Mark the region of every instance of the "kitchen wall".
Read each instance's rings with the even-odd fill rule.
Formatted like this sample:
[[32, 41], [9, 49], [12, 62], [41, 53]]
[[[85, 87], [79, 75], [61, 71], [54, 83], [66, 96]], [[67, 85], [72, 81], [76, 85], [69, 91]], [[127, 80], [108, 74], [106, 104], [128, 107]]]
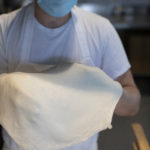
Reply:
[[112, 3], [118, 3], [131, 4], [144, 4], [142, 5], [146, 4], [145, 5], [149, 4], [150, 6], [150, 0], [79, 0], [79, 2], [94, 2], [103, 3], [107, 3], [111, 4]]

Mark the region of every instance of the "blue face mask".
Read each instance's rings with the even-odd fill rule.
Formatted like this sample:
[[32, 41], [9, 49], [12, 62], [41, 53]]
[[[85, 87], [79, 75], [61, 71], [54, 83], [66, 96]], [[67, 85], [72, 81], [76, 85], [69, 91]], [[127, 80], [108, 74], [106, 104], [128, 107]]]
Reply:
[[58, 17], [62, 17], [68, 14], [71, 10], [74, 5], [76, 5], [78, 0], [37, 0], [37, 2], [41, 9], [42, 9], [48, 14], [52, 16]]

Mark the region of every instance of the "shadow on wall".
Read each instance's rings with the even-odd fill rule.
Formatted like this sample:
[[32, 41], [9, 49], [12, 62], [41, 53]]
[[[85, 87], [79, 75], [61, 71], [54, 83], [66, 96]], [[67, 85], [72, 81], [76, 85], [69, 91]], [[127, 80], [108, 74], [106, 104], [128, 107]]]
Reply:
[[2, 129], [0, 125], [0, 150], [1, 150], [3, 145], [3, 141], [1, 133], [1, 129]]

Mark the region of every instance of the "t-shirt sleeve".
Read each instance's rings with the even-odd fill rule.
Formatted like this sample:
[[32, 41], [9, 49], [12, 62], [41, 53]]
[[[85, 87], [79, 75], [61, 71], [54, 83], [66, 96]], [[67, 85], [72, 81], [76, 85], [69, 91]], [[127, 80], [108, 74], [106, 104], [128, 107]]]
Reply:
[[2, 73], [6, 73], [7, 71], [7, 65], [6, 52], [4, 44], [4, 39], [1, 26], [0, 27], [0, 75]]
[[101, 69], [108, 75], [113, 79], [115, 79], [120, 76], [124, 74], [125, 72], [129, 70], [131, 66], [130, 65], [129, 61], [126, 54], [122, 43], [117, 32], [111, 23], [107, 20], [107, 22], [104, 27], [102, 36], [103, 36], [104, 39], [103, 42], [102, 52], [103, 50], [102, 60]]

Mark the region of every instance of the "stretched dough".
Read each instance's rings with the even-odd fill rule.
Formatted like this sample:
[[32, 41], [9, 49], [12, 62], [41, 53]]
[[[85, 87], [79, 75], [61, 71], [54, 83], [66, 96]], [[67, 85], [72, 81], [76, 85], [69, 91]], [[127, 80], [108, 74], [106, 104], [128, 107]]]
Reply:
[[38, 73], [32, 73], [36, 71], [35, 67], [31, 72], [26, 73], [24, 72], [16, 72], [8, 74], [4, 74], [0, 75], [0, 123], [12, 138], [22, 149], [27, 150], [48, 150], [52, 149], [54, 150], [68, 147], [81, 142], [87, 139], [94, 134], [110, 127], [114, 110], [117, 103], [122, 93], [121, 85], [111, 79], [101, 70], [99, 68], [86, 66], [79, 64], [66, 64], [64, 65], [59, 65], [54, 67], [50, 66], [47, 66], [42, 69], [40, 68]]

